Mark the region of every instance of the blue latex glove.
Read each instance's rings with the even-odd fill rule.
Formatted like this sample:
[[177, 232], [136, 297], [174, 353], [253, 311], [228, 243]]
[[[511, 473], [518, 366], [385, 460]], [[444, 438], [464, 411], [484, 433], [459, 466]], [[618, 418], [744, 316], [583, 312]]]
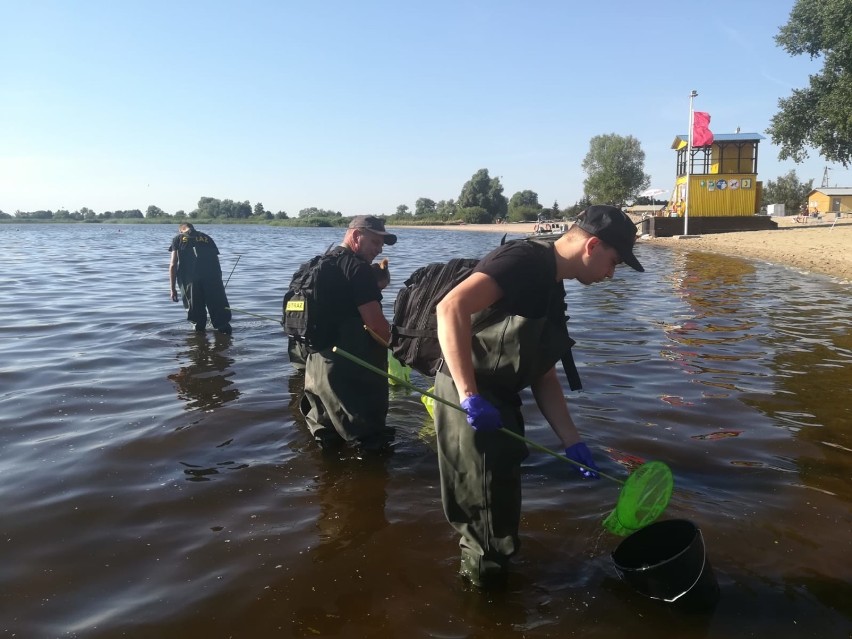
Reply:
[[595, 463], [590, 450], [584, 442], [579, 442], [565, 449], [565, 454], [568, 459], [578, 462], [590, 468], [589, 469], [578, 466], [575, 467], [582, 477], [588, 479], [599, 479], [598, 468]]
[[468, 397], [461, 403], [461, 407], [466, 411], [468, 423], [477, 431], [491, 431], [499, 429], [502, 425], [499, 411], [490, 403], [480, 395], [475, 394]]

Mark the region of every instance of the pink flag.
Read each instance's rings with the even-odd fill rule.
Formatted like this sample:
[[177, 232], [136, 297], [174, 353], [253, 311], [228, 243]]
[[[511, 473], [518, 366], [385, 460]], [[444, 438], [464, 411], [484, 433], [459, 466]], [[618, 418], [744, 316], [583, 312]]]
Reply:
[[708, 146], [713, 143], [714, 139], [713, 133], [709, 130], [710, 116], [708, 112], [693, 112], [693, 124], [692, 147], [699, 147]]

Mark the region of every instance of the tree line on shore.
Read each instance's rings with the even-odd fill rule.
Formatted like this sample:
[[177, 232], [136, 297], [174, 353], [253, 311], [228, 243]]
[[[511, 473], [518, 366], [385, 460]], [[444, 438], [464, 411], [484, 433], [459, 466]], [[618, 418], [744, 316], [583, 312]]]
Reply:
[[[565, 211], [560, 210], [557, 201], [546, 212], [538, 199], [538, 194], [531, 190], [520, 191], [507, 200], [499, 177], [490, 177], [488, 169], [479, 169], [464, 186], [458, 198], [438, 201], [423, 197], [417, 199], [413, 210], [403, 203], [391, 214], [377, 214], [390, 222], [416, 224], [479, 223], [535, 220], [542, 216], [560, 217], [580, 209], [586, 204], [582, 201]], [[0, 211], [0, 218], [31, 221], [86, 222], [169, 222], [201, 220], [220, 222], [259, 222], [292, 226], [342, 226], [349, 222], [342, 212], [314, 207], [304, 208], [292, 217], [285, 211], [271, 212], [259, 201], [253, 205], [248, 201], [237, 201], [204, 196], [199, 199], [197, 208], [188, 212], [181, 210], [171, 214], [154, 205], [149, 206], [144, 212], [138, 209], [97, 212], [87, 207], [74, 211], [60, 210], [56, 211], [44, 210], [30, 212], [16, 211], [13, 216]]]
[[[594, 201], [586, 195], [573, 205], [561, 210], [557, 202], [547, 209], [539, 203], [537, 193], [531, 190], [518, 191], [508, 200], [503, 196], [499, 178], [491, 178], [487, 169], [481, 169], [466, 183], [458, 200], [442, 200], [437, 202], [428, 198], [418, 198], [413, 211], [401, 203], [393, 214], [381, 215], [388, 223], [408, 225], [436, 225], [466, 223], [517, 222], [532, 221], [539, 219], [570, 219]], [[98, 213], [86, 207], [72, 212], [66, 210], [25, 212], [17, 211], [13, 216], [0, 210], [0, 221], [65, 222], [173, 223], [185, 220], [224, 223], [263, 223], [275, 225], [324, 227], [345, 226], [350, 219], [340, 212], [312, 207], [300, 210], [294, 218], [282, 211], [272, 214], [259, 202], [252, 206], [248, 201], [238, 202], [202, 196], [196, 209], [188, 213], [180, 210], [171, 215], [153, 204], [144, 213], [140, 209], [108, 211]], [[767, 181], [762, 188], [762, 205], [784, 203], [789, 214], [795, 214], [806, 201], [814, 180], [800, 181], [794, 169], [776, 179]], [[637, 197], [634, 204], [649, 205], [665, 203], [651, 198]]]
[[[547, 208], [539, 201], [539, 195], [531, 189], [522, 190], [507, 198], [500, 177], [492, 177], [487, 168], [480, 169], [464, 184], [457, 198], [436, 201], [426, 197], [417, 198], [413, 210], [401, 203], [392, 214], [370, 212], [396, 224], [442, 224], [520, 222], [542, 219], [565, 219], [573, 217], [593, 202], [622, 205], [625, 201], [635, 199], [638, 192], [647, 186], [650, 180], [643, 170], [645, 155], [638, 141], [634, 137], [609, 134], [592, 138], [589, 151], [582, 165], [589, 178], [584, 181], [584, 196], [573, 205], [561, 210], [557, 201]], [[206, 196], [200, 198], [197, 208], [189, 212], [181, 210], [171, 214], [154, 205], [149, 206], [144, 213], [140, 209], [97, 212], [87, 207], [72, 212], [43, 210], [28, 212], [16, 211], [13, 216], [0, 211], [0, 218], [31, 221], [88, 222], [120, 221], [125, 222], [171, 222], [185, 220], [199, 220], [223, 222], [260, 222], [293, 226], [341, 226], [349, 221], [341, 212], [313, 207], [302, 209], [293, 218], [286, 211], [270, 212], [259, 202], [224, 200]]]

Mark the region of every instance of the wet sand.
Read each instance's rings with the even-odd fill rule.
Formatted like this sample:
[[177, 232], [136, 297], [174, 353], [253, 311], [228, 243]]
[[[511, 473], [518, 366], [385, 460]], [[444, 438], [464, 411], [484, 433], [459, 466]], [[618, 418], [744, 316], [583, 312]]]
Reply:
[[[825, 221], [797, 224], [794, 217], [775, 218], [780, 227], [775, 230], [753, 231], [704, 235], [700, 236], [644, 239], [639, 241], [668, 246], [677, 251], [702, 251], [760, 260], [809, 272], [829, 275], [852, 282], [852, 216], [846, 216], [833, 225], [833, 216], [828, 214]], [[533, 233], [535, 223], [516, 224], [469, 224], [450, 227], [415, 227], [450, 231], [459, 230], [508, 233], [513, 235]]]
[[715, 234], [683, 238], [659, 238], [646, 240], [656, 244], [669, 246], [678, 251], [704, 251], [760, 260], [809, 272], [832, 276], [852, 282], [852, 218], [841, 219], [832, 227], [833, 220], [802, 225], [794, 222], [794, 217], [780, 219], [778, 229], [770, 230]]

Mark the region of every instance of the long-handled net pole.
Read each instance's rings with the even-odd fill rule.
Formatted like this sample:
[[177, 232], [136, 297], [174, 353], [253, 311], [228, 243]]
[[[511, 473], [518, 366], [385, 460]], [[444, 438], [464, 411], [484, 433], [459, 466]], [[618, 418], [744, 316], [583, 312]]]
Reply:
[[225, 307], [229, 310], [251, 315], [255, 317], [273, 322], [280, 325], [280, 321], [274, 318], [267, 316], [250, 312], [245, 310], [233, 307]]
[[[420, 389], [409, 382], [387, 372], [336, 346], [331, 349], [336, 353], [373, 372], [389, 379], [413, 391], [421, 394], [447, 406], [467, 414], [465, 410], [459, 405], [444, 399], [426, 390]], [[623, 481], [594, 469], [530, 440], [504, 427], [500, 427], [498, 431], [524, 442], [531, 447], [542, 452], [550, 455], [560, 460], [596, 473], [619, 484], [624, 485]]]
[[226, 288], [235, 269], [242, 255], [238, 255], [237, 259], [234, 264], [224, 285], [224, 288]]

